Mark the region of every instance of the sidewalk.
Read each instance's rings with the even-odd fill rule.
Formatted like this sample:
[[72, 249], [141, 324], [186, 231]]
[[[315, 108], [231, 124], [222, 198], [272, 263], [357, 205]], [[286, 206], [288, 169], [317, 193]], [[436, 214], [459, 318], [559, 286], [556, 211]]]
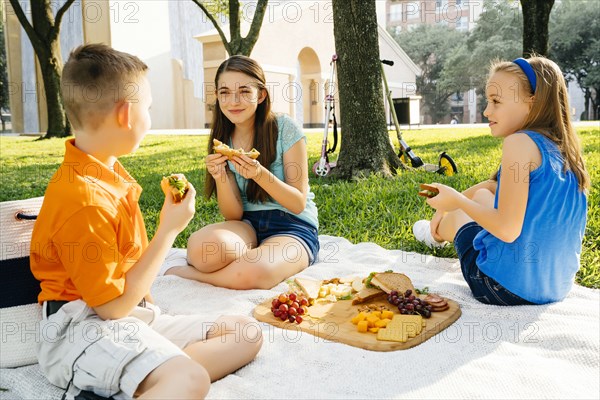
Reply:
[[[401, 125], [401, 129], [406, 131], [413, 130], [438, 129], [460, 129], [483, 128], [487, 128], [489, 124], [483, 123], [479, 123], [477, 124], [446, 124], [424, 125]], [[182, 135], [201, 136], [210, 134], [210, 129], [199, 129], [152, 129], [147, 133], [151, 135]], [[591, 127], [600, 128], [600, 121], [577, 121], [572, 123], [576, 128], [587, 127]], [[45, 133], [22, 133], [2, 132], [0, 136], [23, 136], [38, 137], [43, 135]], [[307, 134], [324, 132], [324, 128], [306, 128], [302, 130]], [[332, 132], [331, 126], [328, 132]]]

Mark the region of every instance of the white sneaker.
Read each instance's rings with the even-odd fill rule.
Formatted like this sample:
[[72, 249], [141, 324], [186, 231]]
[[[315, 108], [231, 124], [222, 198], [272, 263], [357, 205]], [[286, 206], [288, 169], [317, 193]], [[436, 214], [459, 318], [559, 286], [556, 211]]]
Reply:
[[188, 266], [187, 257], [187, 250], [185, 249], [172, 248], [167, 255], [164, 262], [160, 268], [157, 276], [164, 276], [168, 270], [174, 267], [181, 266]]
[[426, 220], [420, 220], [415, 222], [413, 226], [413, 233], [417, 241], [424, 243], [427, 246], [431, 248], [440, 248], [446, 246], [447, 242], [439, 242], [434, 239], [431, 233], [430, 226], [430, 221]]

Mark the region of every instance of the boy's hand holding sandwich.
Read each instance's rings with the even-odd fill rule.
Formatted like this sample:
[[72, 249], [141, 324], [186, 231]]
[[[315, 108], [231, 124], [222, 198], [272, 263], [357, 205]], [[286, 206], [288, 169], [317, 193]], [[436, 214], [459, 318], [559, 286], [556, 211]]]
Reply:
[[[176, 234], [180, 233], [185, 228], [192, 218], [195, 212], [195, 201], [196, 191], [192, 184], [187, 180], [183, 174], [176, 174], [161, 180], [161, 188], [166, 197], [160, 215], [160, 220], [159, 229], [164, 229], [168, 232], [172, 232]], [[184, 194], [174, 195], [174, 187], [178, 193]], [[184, 182], [183, 189], [179, 188], [181, 182]], [[178, 179], [169, 179], [174, 177]]]

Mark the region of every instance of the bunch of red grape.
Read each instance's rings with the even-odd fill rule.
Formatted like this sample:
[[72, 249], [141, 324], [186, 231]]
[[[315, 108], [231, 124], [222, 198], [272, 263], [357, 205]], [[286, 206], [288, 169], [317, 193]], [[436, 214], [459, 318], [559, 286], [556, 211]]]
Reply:
[[421, 299], [413, 294], [410, 289], [403, 294], [399, 293], [396, 291], [391, 291], [388, 296], [388, 302], [393, 305], [397, 306], [400, 314], [414, 315], [419, 314], [425, 318], [431, 318], [432, 306], [426, 301]]
[[292, 292], [289, 293], [282, 293], [272, 301], [272, 305], [271, 310], [274, 316], [284, 321], [295, 322], [299, 324], [303, 321], [302, 315], [307, 314], [309, 301], [303, 294], [299, 294]]

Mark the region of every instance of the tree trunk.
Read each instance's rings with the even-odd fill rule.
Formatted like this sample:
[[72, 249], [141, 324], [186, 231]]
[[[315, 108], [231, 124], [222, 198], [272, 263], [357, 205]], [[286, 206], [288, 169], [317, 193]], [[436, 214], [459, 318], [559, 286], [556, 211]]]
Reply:
[[50, 0], [30, 0], [31, 18], [31, 24], [27, 18], [18, 0], [9, 0], [18, 19], [29, 38], [40, 65], [44, 86], [48, 120], [48, 128], [44, 138], [59, 137], [65, 137], [70, 135], [71, 129], [64, 110], [60, 88], [60, 83], [62, 64], [59, 35], [62, 18], [74, 0], [67, 0], [57, 12], [55, 17], [52, 11]]
[[522, 6], [523, 12], [523, 57], [528, 57], [534, 54], [548, 56], [548, 27], [551, 10], [554, 4], [555, 0], [520, 0]]
[[336, 50], [338, 57], [337, 66], [340, 112], [343, 137], [341, 144], [337, 167], [334, 171], [336, 175], [346, 179], [366, 173], [378, 172], [388, 175], [399, 167], [399, 161], [390, 142], [386, 124], [384, 107], [375, 0], [333, 0], [332, 4]]
[[48, 125], [47, 132], [44, 138], [61, 137], [65, 137], [71, 135], [71, 128], [64, 109], [60, 87], [62, 64], [60, 53], [60, 49], [57, 43], [51, 44], [54, 48], [49, 55], [43, 58], [39, 58], [42, 76], [44, 85], [48, 120]]
[[584, 92], [584, 112], [581, 118], [581, 120], [591, 120], [590, 115], [589, 104], [590, 106], [590, 100], [591, 94], [589, 89], [585, 87]]
[[600, 93], [600, 88], [596, 87], [598, 88], [594, 88], [595, 94], [597, 95], [593, 96], [589, 96], [592, 103], [592, 117], [588, 119], [595, 121], [599, 119], [599, 114], [598, 116], [599, 110], [599, 101], [598, 96]]

